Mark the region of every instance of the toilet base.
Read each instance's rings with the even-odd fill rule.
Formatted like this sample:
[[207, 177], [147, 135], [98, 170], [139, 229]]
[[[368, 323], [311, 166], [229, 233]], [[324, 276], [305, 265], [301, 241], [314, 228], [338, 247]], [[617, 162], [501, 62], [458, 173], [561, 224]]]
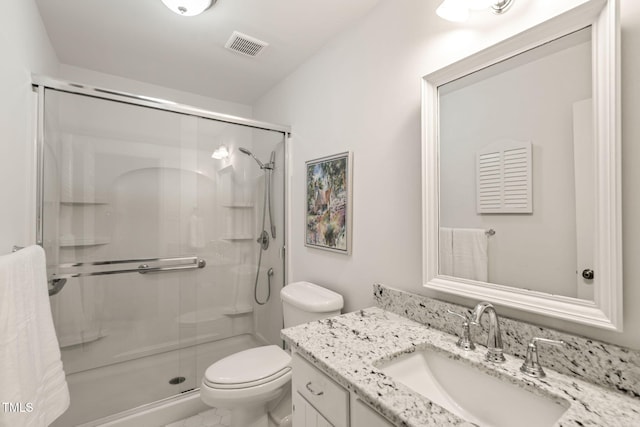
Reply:
[[231, 427], [269, 427], [268, 413], [266, 405], [256, 405], [258, 406], [244, 407], [236, 407], [231, 410]]
[[[278, 381], [262, 385], [263, 389], [253, 390], [253, 395], [245, 390], [220, 389], [216, 390], [212, 389], [204, 382], [201, 384], [200, 397], [206, 404], [212, 407], [226, 408], [231, 411], [231, 422], [230, 427], [269, 427], [269, 412], [270, 408], [278, 403], [283, 395], [290, 389], [290, 372], [278, 379]], [[233, 392], [242, 392], [245, 396], [239, 396]], [[272, 387], [276, 388], [269, 390]]]

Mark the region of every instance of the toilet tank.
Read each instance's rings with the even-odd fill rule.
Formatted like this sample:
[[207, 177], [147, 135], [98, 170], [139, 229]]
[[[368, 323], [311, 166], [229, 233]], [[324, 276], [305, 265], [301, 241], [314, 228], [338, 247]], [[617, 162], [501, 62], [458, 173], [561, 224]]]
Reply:
[[308, 282], [294, 282], [284, 287], [280, 292], [283, 306], [284, 326], [289, 327], [333, 316], [340, 314], [343, 306], [343, 299], [341, 295], [325, 288]]

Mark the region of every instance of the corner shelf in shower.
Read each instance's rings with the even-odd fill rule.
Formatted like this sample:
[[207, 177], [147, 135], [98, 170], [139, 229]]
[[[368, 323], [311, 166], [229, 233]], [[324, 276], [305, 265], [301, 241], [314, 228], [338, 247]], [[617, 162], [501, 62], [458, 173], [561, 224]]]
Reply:
[[58, 245], [62, 248], [80, 247], [95, 246], [108, 244], [112, 241], [107, 237], [88, 237], [86, 238], [61, 238]]
[[240, 306], [226, 307], [222, 309], [222, 313], [227, 316], [237, 316], [247, 314], [253, 312], [253, 307], [250, 305], [242, 305]]

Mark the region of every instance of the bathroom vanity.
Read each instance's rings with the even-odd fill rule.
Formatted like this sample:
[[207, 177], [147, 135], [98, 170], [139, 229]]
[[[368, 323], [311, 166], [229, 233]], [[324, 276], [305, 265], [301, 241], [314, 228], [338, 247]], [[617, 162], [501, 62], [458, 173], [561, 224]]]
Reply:
[[[624, 381], [630, 381], [633, 387], [638, 387], [637, 352], [586, 340], [584, 345], [596, 345], [612, 359], [593, 361], [604, 372], [592, 374], [620, 380], [609, 389], [595, 383], [588, 372], [583, 375], [568, 375], [554, 370], [563, 370], [556, 360], [564, 359], [573, 364], [576, 373], [592, 369], [575, 362], [583, 352], [599, 358], [599, 352], [578, 348], [581, 338], [564, 335], [569, 348], [547, 350], [539, 355], [548, 375], [542, 379], [530, 378], [519, 371], [524, 358], [510, 354], [522, 340], [523, 353], [531, 331], [525, 325], [521, 328], [527, 339], [512, 332], [513, 319], [501, 319], [506, 332], [506, 362], [498, 364], [486, 362], [482, 335], [478, 334], [476, 350], [466, 351], [456, 347], [457, 336], [437, 329], [444, 325], [459, 327], [459, 322], [452, 322], [446, 310], [460, 311], [465, 308], [376, 285], [374, 292], [379, 306], [282, 330], [282, 336], [291, 347], [294, 354], [293, 369], [294, 423], [295, 427], [316, 426], [458, 426], [483, 425], [482, 421], [465, 419], [440, 406], [396, 377], [386, 367], [395, 360], [423, 352], [436, 352], [442, 360], [451, 362], [460, 369], [446, 368], [447, 372], [471, 370], [527, 392], [556, 406], [559, 415], [547, 425], [640, 426], [640, 401], [637, 390], [628, 388]], [[418, 308], [429, 319], [423, 324], [404, 316], [414, 317]], [[560, 333], [534, 328], [537, 334], [556, 337]], [[527, 421], [523, 415], [522, 420], [540, 426], [535, 415]], [[501, 412], [509, 412], [509, 405], [502, 403]], [[474, 378], [469, 378], [470, 387], [476, 386]], [[483, 390], [481, 386], [477, 394], [480, 399]], [[483, 393], [492, 396], [492, 389]], [[613, 387], [627, 392], [614, 391]]]
[[355, 393], [348, 390], [333, 380], [321, 370], [316, 367], [297, 352], [294, 352], [292, 359], [293, 371], [292, 389], [293, 413], [293, 422], [295, 426], [314, 427], [344, 427], [361, 425], [371, 427], [390, 427], [394, 425], [364, 403]]

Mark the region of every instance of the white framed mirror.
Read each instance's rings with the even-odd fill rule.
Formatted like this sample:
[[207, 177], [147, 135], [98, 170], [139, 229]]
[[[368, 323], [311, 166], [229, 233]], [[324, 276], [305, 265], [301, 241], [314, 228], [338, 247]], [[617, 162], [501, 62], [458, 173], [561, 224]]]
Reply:
[[622, 331], [622, 266], [620, 168], [620, 66], [618, 10], [617, 0], [588, 0], [573, 9], [480, 52], [423, 77], [423, 284], [428, 289], [485, 301], [546, 316], [616, 331]]

